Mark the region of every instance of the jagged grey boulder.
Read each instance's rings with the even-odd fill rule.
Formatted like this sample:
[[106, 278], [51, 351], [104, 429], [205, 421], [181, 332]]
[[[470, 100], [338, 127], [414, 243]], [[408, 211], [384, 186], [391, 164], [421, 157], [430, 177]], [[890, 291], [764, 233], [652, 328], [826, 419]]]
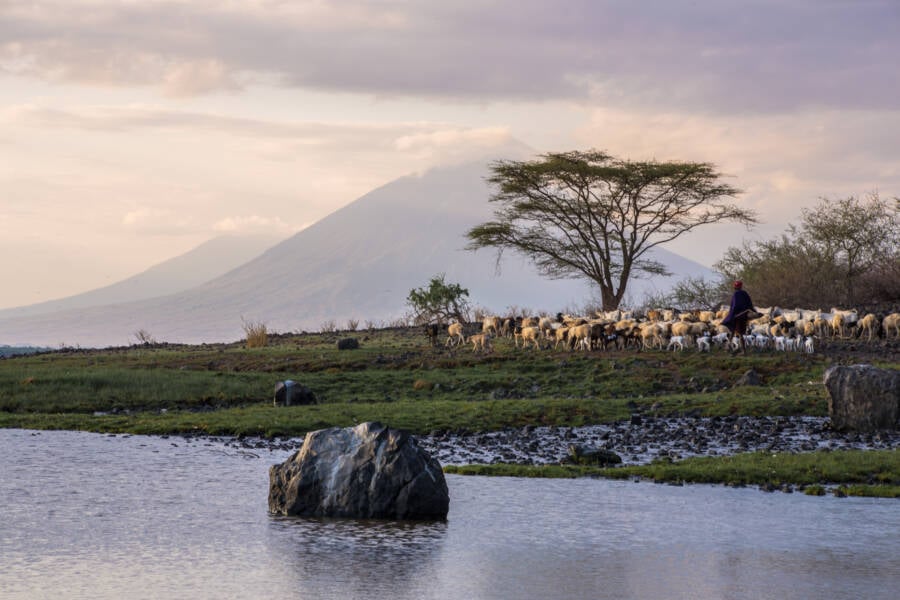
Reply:
[[270, 467], [269, 510], [275, 514], [301, 516], [402, 519], [406, 520], [445, 519], [449, 509], [449, 493], [440, 463], [417, 445], [416, 440], [406, 432], [389, 428], [377, 422], [367, 422], [351, 428], [332, 428], [308, 433], [301, 448], [283, 463]]
[[835, 429], [842, 430], [871, 431], [882, 429], [895, 429], [900, 412], [900, 371], [880, 369], [868, 364], [859, 364], [850, 366], [836, 366], [827, 370], [824, 377], [824, 383], [830, 395], [828, 403], [829, 416]]

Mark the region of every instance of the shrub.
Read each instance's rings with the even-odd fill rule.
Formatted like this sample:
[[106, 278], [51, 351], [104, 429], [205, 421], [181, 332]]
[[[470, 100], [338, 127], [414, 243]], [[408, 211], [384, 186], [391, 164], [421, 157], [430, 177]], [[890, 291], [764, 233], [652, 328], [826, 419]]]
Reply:
[[259, 321], [248, 321], [242, 317], [242, 325], [246, 338], [246, 347], [251, 348], [266, 347], [268, 344], [268, 335], [266, 323]]

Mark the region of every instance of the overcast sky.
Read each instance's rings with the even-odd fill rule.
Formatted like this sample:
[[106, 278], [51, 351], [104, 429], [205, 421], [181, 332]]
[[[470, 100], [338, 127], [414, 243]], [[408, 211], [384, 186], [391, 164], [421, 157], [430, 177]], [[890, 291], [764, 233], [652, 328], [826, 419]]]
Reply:
[[98, 0], [0, 1], [0, 281], [4, 282], [0, 308], [66, 296], [118, 281], [225, 232], [270, 232], [274, 238], [290, 235], [389, 180], [439, 164], [492, 155], [519, 141], [539, 152], [594, 148], [632, 159], [711, 161], [745, 192], [738, 202], [757, 211], [765, 224], [750, 233], [741, 227], [717, 226], [674, 244], [670, 249], [708, 265], [746, 237], [771, 237], [822, 197], [900, 192], [900, 0], [666, 0], [504, 1]]

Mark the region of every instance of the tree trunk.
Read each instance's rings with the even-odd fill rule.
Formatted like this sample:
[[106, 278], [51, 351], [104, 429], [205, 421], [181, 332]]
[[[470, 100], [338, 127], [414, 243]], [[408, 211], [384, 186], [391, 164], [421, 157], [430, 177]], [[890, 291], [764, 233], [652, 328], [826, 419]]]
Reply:
[[611, 287], [601, 284], [601, 297], [602, 307], [604, 311], [616, 310], [619, 307], [620, 299], [613, 291]]

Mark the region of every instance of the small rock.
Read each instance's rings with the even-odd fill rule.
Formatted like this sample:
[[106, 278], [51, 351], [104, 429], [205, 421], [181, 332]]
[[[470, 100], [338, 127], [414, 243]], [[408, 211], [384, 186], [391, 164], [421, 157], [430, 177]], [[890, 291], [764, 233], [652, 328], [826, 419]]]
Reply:
[[762, 385], [762, 381], [758, 373], [753, 369], [749, 369], [734, 383], [735, 387], [740, 386], [758, 386]]

